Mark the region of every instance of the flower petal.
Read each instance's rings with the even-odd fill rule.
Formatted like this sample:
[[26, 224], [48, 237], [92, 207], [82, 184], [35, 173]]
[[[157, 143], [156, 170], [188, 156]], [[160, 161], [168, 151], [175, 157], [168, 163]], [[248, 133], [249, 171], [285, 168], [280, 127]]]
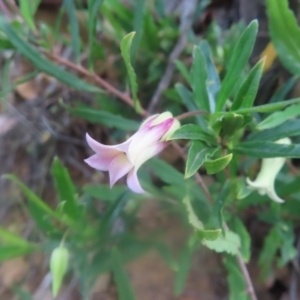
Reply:
[[148, 160], [156, 155], [162, 151], [167, 147], [169, 143], [165, 142], [157, 142], [159, 143], [154, 143], [154, 144], [149, 146], [146, 150], [139, 153], [135, 161], [135, 168], [137, 169], [144, 163]]
[[110, 164], [114, 157], [104, 157], [98, 154], [95, 154], [90, 157], [84, 160], [87, 164], [93, 168], [94, 168], [101, 171], [108, 171], [109, 169]]
[[130, 139], [126, 141], [123, 143], [112, 146], [110, 145], [105, 145], [98, 142], [89, 136], [88, 132], [86, 135], [86, 139], [88, 144], [95, 152], [100, 154], [104, 156], [102, 157], [109, 157], [114, 156], [121, 152], [126, 152], [130, 143]]
[[163, 135], [167, 132], [174, 122], [174, 119], [168, 119], [163, 122], [151, 128], [141, 128], [132, 138], [128, 148], [127, 153], [128, 158], [132, 163], [134, 165], [136, 164], [136, 160], [139, 155], [144, 152], [147, 152], [149, 147], [156, 143], [160, 143], [159, 142]]
[[273, 186], [272, 188], [270, 188], [267, 194], [271, 200], [272, 200], [278, 203], [282, 203], [285, 201], [282, 199], [277, 195], [275, 190]]
[[136, 169], [132, 169], [129, 173], [127, 177], [127, 184], [128, 186], [133, 192], [142, 194], [145, 193], [145, 192], [141, 186], [138, 179], [137, 175], [137, 171]]
[[115, 182], [129, 172], [133, 167], [133, 166], [127, 158], [127, 156], [123, 153], [121, 153], [115, 157], [111, 162], [109, 166], [110, 186], [111, 188], [115, 183]]

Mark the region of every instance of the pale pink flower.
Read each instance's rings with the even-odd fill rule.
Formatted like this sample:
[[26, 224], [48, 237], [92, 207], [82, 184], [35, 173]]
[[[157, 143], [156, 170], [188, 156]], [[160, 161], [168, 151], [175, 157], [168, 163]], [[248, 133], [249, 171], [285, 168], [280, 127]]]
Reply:
[[111, 187], [122, 177], [127, 174], [127, 185], [133, 192], [140, 193], [144, 193], [144, 191], [140, 184], [137, 176], [137, 172], [140, 166], [149, 159], [161, 152], [168, 144], [167, 140], [180, 126], [179, 121], [174, 118], [170, 112], [165, 112], [165, 113], [154, 115], [146, 119], [141, 125], [138, 131], [125, 142], [114, 146], [110, 146], [99, 143], [93, 139], [87, 134], [86, 136], [87, 142], [91, 148], [95, 151], [95, 154], [85, 160], [86, 163], [95, 169], [109, 172], [110, 182]]

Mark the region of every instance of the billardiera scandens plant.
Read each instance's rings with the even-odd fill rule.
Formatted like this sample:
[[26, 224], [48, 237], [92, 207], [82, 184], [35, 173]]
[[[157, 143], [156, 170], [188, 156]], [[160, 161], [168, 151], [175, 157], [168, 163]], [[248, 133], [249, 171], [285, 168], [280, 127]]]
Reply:
[[151, 116], [144, 121], [137, 132], [126, 141], [123, 143], [113, 146], [104, 145], [94, 140], [87, 134], [86, 136], [87, 142], [94, 152], [96, 153], [85, 160], [86, 163], [97, 170], [105, 171], [109, 171], [110, 183], [111, 188], [121, 177], [127, 174], [127, 185], [133, 192], [140, 193], [144, 193], [144, 191], [140, 184], [137, 176], [137, 172], [140, 166], [149, 159], [161, 152], [169, 143], [168, 138], [181, 126], [178, 120], [174, 118], [170, 112], [164, 112], [164, 113]]
[[[249, 188], [253, 190], [257, 190], [260, 195], [268, 195], [268, 197], [274, 201], [279, 203], [283, 203], [285, 201], [279, 197], [276, 193], [274, 185], [276, 176], [279, 172], [283, 166], [287, 158], [279, 157], [275, 158], [267, 158], [262, 160], [261, 169], [255, 181], [251, 181], [248, 177], [246, 180]], [[276, 143], [285, 144], [291, 144], [291, 140], [288, 138], [284, 138], [277, 141]]]

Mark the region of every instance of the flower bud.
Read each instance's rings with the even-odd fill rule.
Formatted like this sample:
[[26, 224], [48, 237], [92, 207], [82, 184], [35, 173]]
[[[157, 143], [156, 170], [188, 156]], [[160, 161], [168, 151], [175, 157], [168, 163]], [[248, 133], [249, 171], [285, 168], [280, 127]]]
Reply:
[[52, 251], [50, 262], [50, 269], [52, 276], [52, 291], [53, 297], [56, 297], [60, 289], [62, 282], [67, 270], [68, 265], [69, 253], [67, 248], [63, 246], [59, 246]]

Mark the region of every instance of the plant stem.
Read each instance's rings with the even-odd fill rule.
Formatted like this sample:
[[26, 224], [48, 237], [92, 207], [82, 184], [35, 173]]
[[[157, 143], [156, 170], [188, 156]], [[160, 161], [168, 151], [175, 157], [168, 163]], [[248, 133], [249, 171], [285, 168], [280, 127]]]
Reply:
[[187, 112], [177, 116], [176, 118], [177, 120], [181, 120], [197, 115], [205, 114], [208, 115], [208, 112], [200, 110], [195, 111]]

